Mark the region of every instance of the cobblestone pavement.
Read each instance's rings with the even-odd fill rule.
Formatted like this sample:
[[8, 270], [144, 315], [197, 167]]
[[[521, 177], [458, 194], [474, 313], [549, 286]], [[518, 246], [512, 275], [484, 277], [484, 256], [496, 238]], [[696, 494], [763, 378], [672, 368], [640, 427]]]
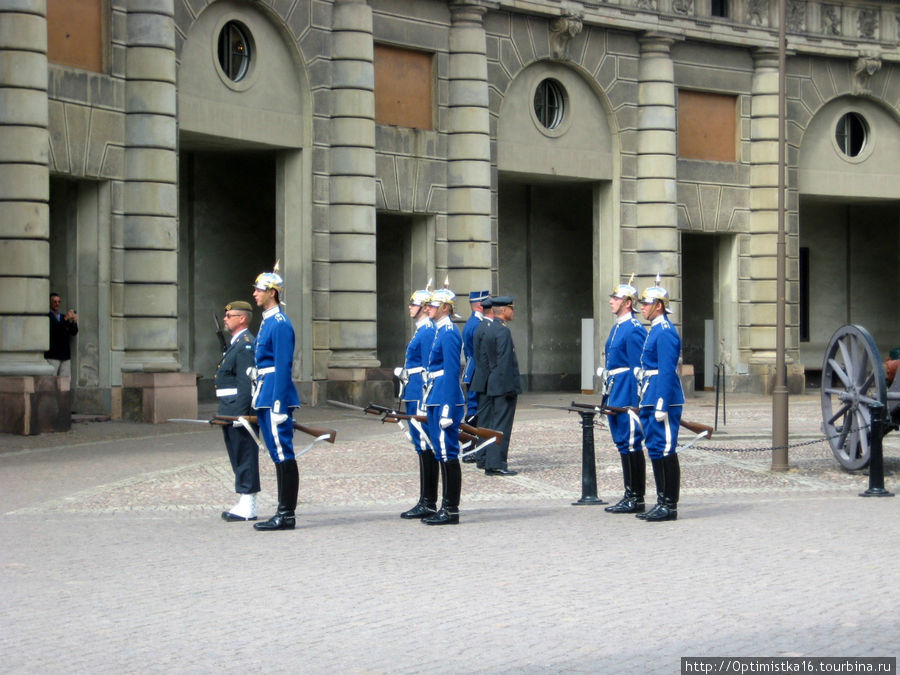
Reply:
[[[434, 529], [396, 517], [417, 498], [416, 460], [397, 428], [330, 407], [302, 408], [298, 419], [338, 429], [336, 444], [321, 444], [300, 459], [301, 482], [298, 527], [294, 532], [258, 533], [247, 523], [222, 523], [218, 514], [233, 503], [231, 472], [218, 430], [190, 424], [144, 425], [113, 422], [76, 424], [69, 433], [27, 437], [0, 436], [0, 650], [4, 672], [205, 672], [414, 673], [678, 672], [680, 656], [897, 656], [900, 633], [897, 561], [900, 550], [900, 498], [862, 499], [868, 476], [841, 470], [820, 433], [819, 399], [812, 395], [790, 399], [790, 471], [771, 472], [771, 399], [751, 396], [728, 397], [727, 425], [682, 453], [682, 494], [677, 522], [654, 524], [604, 512], [600, 506], [571, 506], [581, 495], [581, 432], [579, 416], [536, 405], [566, 405], [574, 395], [537, 394], [520, 398], [509, 459], [519, 476], [495, 479], [464, 464], [461, 525]], [[595, 429], [598, 494], [609, 502], [620, 495], [620, 465], [606, 430]], [[885, 436], [885, 487], [900, 491], [900, 432]], [[685, 418], [712, 424], [714, 399], [703, 393], [686, 405]], [[262, 457], [262, 513], [274, 509], [274, 473], [268, 457]]]

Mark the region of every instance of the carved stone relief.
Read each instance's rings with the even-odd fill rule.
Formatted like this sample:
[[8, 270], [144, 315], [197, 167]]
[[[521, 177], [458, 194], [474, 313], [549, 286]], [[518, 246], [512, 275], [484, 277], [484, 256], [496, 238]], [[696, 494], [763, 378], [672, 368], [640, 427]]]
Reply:
[[682, 15], [693, 15], [693, 0], [673, 0], [672, 5], [673, 12]]
[[559, 59], [567, 58], [568, 45], [571, 38], [579, 34], [583, 27], [582, 16], [569, 15], [557, 18], [550, 23], [550, 41], [551, 51], [554, 58]]
[[747, 4], [746, 6], [748, 23], [753, 26], [764, 26], [768, 25], [767, 6], [766, 0], [747, 0]]
[[806, 0], [789, 0], [786, 10], [787, 14], [786, 19], [786, 26], [789, 31], [798, 32], [803, 32], [806, 28], [806, 15], [807, 5]]
[[822, 33], [831, 36], [837, 36], [842, 34], [841, 27], [841, 11], [839, 6], [834, 5], [822, 4]]
[[878, 25], [879, 11], [874, 8], [860, 8], [857, 21], [859, 33], [859, 37], [870, 39], [874, 39], [878, 29]]

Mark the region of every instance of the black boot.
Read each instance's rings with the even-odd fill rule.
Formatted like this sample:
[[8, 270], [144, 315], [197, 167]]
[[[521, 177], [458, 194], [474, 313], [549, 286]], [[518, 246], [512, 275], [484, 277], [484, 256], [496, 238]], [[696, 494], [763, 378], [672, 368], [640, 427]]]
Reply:
[[426, 450], [419, 455], [420, 483], [420, 497], [418, 503], [410, 509], [400, 514], [403, 519], [419, 519], [433, 515], [436, 511], [436, 500], [438, 469], [436, 460], [430, 450]]
[[639, 449], [629, 453], [630, 471], [632, 482], [632, 489], [636, 496], [637, 501], [642, 504], [644, 503], [644, 498], [646, 487], [646, 465], [643, 451]]
[[657, 501], [655, 506], [649, 511], [645, 513], [639, 513], [635, 516], [640, 519], [646, 519], [657, 510], [658, 510], [664, 501], [665, 483], [665, 477], [662, 459], [651, 459], [651, 461], [657, 493]]
[[646, 520], [650, 522], [657, 522], [673, 520], [677, 520], [677, 505], [680, 493], [680, 466], [677, 454], [673, 453], [663, 458], [663, 465], [665, 484], [663, 504], [657, 508], [655, 513], [649, 514]]
[[634, 488], [634, 480], [633, 469], [630, 457], [633, 452], [626, 455], [620, 455], [623, 471], [623, 479], [625, 487], [624, 496], [618, 503], [608, 506], [604, 510], [611, 513], [639, 513], [643, 512], [645, 507], [642, 493], [638, 501], [638, 496]]
[[295, 513], [299, 484], [299, 474], [296, 460], [288, 460], [276, 464], [276, 476], [278, 484], [278, 496], [279, 504], [277, 513], [266, 521], [253, 524], [255, 529], [261, 531], [287, 530], [295, 528]]
[[428, 525], [459, 524], [459, 503], [461, 492], [461, 468], [459, 459], [447, 462], [441, 463], [440, 468], [443, 486], [443, 496], [441, 509], [431, 516], [421, 520]]

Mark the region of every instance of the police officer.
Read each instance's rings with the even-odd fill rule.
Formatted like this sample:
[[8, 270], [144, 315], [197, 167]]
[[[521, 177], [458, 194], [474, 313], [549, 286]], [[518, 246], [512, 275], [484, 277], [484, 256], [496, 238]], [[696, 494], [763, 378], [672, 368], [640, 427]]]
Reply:
[[[637, 291], [630, 281], [626, 284], [620, 284], [614, 288], [609, 298], [609, 306], [616, 319], [605, 345], [605, 368], [602, 372], [603, 390], [602, 404], [623, 408], [637, 408], [639, 401], [637, 386], [634, 370], [640, 367], [640, 360], [647, 333], [639, 321], [634, 317], [633, 306], [637, 298]], [[624, 496], [618, 503], [606, 507], [605, 511], [613, 513], [642, 513], [645, 509], [645, 462], [642, 446], [643, 435], [640, 421], [634, 412], [608, 415], [608, 424], [614, 442], [619, 452], [623, 471]]]
[[502, 440], [487, 447], [485, 457], [485, 474], [495, 476], [513, 476], [519, 472], [508, 468], [508, 455], [510, 438], [518, 397], [521, 392], [520, 372], [511, 333], [507, 323], [514, 319], [514, 296], [497, 296], [492, 299], [495, 327], [492, 328], [492, 349], [488, 349], [488, 370], [487, 393], [491, 400], [491, 428], [503, 433]]
[[681, 337], [668, 319], [670, 298], [667, 290], [660, 286], [660, 278], [657, 274], [655, 285], [644, 290], [640, 298], [642, 315], [651, 325], [641, 354], [641, 369], [638, 373], [640, 388], [640, 417], [657, 488], [657, 504], [649, 511], [635, 516], [651, 522], [676, 520], [680, 486], [680, 468], [677, 452], [678, 433], [684, 400], [684, 396], [677, 369], [681, 348]]
[[[473, 336], [474, 367], [471, 381], [469, 385], [469, 391], [477, 396], [477, 421], [482, 427], [493, 428], [491, 398], [487, 394], [487, 383], [489, 371], [488, 352], [494, 349], [492, 331], [495, 325], [492, 298], [487, 296], [481, 303], [483, 319], [477, 327]], [[479, 469], [485, 469], [485, 456], [486, 450], [482, 449], [463, 458], [463, 462], [474, 462]]]
[[[226, 416], [244, 416], [250, 414], [252, 393], [250, 374], [254, 366], [254, 337], [248, 330], [252, 314], [252, 307], [247, 301], [234, 301], [225, 306], [224, 321], [225, 329], [231, 336], [231, 340], [218, 365], [215, 377], [216, 396], [218, 403], [218, 414]], [[228, 522], [257, 520], [257, 494], [260, 490], [258, 463], [259, 448], [250, 431], [241, 425], [223, 425], [224, 441], [235, 477], [235, 492], [240, 495], [238, 503], [229, 510], [221, 513], [221, 517]]]
[[463, 377], [463, 383], [466, 387], [466, 419], [472, 426], [477, 426], [478, 405], [478, 393], [472, 389], [471, 382], [476, 365], [474, 347], [474, 336], [477, 328], [484, 319], [482, 302], [489, 297], [490, 292], [486, 290], [482, 291], [473, 291], [469, 293], [469, 301], [471, 309], [471, 313], [463, 328], [463, 346], [465, 359], [465, 367]]
[[274, 271], [260, 274], [254, 282], [253, 295], [255, 302], [263, 311], [263, 319], [256, 342], [255, 357], [257, 378], [252, 406], [256, 409], [261, 434], [275, 465], [278, 490], [278, 508], [276, 514], [266, 521], [254, 524], [255, 529], [263, 531], [294, 529], [299, 477], [293, 446], [293, 409], [300, 406], [300, 400], [292, 379], [292, 367], [295, 342], [294, 330], [288, 317], [281, 311], [280, 302], [284, 283], [276, 265]]
[[465, 400], [460, 383], [462, 337], [451, 318], [456, 295], [446, 286], [434, 292], [428, 304], [429, 315], [435, 325], [435, 333], [427, 366], [427, 378], [424, 400], [428, 418], [427, 431], [434, 454], [439, 463], [443, 489], [442, 507], [433, 515], [423, 518], [422, 522], [429, 525], [457, 524], [459, 520], [459, 506], [461, 491], [461, 468], [459, 458], [459, 426], [462, 421], [465, 409]]
[[[408, 309], [410, 318], [416, 322], [416, 330], [407, 347], [404, 369], [405, 375], [401, 398], [405, 407], [405, 413], [410, 415], [423, 414], [425, 411], [423, 403], [424, 385], [424, 374], [434, 340], [435, 328], [425, 308], [431, 297], [431, 291], [426, 289], [413, 292], [410, 298]], [[418, 421], [409, 420], [409, 436], [419, 460], [420, 494], [418, 503], [410, 509], [400, 514], [402, 519], [419, 519], [434, 515], [436, 511], [437, 487], [439, 470], [437, 461], [430, 447], [427, 434]]]

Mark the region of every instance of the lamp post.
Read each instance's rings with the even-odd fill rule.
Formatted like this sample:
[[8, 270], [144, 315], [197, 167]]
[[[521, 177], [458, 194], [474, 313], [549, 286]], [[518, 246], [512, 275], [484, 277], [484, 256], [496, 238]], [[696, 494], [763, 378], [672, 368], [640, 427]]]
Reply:
[[785, 202], [786, 181], [785, 174], [786, 60], [786, 0], [779, 0], [778, 57], [778, 209], [776, 305], [776, 350], [775, 385], [773, 391], [773, 411], [772, 438], [773, 450], [771, 467], [773, 471], [788, 471], [788, 391], [786, 383], [785, 343], [786, 267]]

